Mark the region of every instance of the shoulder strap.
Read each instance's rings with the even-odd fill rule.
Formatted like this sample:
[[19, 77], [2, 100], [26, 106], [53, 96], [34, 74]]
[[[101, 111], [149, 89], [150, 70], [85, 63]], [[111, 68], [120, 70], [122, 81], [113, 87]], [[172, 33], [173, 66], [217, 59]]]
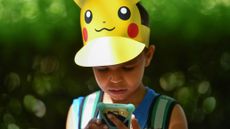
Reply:
[[79, 129], [84, 128], [92, 118], [96, 117], [97, 115], [96, 107], [98, 102], [101, 101], [102, 96], [102, 92], [100, 91], [96, 91], [98, 92], [95, 92], [85, 97], [82, 102], [80, 106], [79, 125], [78, 124]]
[[78, 127], [80, 119], [81, 113], [80, 115], [81, 111], [80, 113], [82, 102], [84, 99], [85, 98], [81, 96], [75, 99], [73, 99], [72, 107], [73, 111], [73, 116], [72, 114], [73, 118], [71, 118], [75, 121], [72, 126], [75, 128], [73, 129], [77, 129], [80, 127]]
[[172, 98], [168, 96], [164, 95], [160, 95], [160, 96], [156, 98], [154, 102], [152, 104], [151, 122], [151, 124], [150, 124], [152, 129], [168, 129], [169, 120], [171, 115], [171, 112], [173, 108], [176, 103], [175, 99]]

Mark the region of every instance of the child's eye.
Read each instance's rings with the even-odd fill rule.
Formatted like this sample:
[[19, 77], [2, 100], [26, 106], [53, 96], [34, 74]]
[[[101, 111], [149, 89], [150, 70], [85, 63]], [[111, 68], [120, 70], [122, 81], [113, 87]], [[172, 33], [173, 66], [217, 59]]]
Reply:
[[100, 68], [96, 68], [97, 71], [101, 72], [105, 72], [109, 70], [107, 67], [102, 67]]
[[124, 71], [130, 71], [134, 69], [134, 67], [132, 66], [126, 66], [122, 68]]

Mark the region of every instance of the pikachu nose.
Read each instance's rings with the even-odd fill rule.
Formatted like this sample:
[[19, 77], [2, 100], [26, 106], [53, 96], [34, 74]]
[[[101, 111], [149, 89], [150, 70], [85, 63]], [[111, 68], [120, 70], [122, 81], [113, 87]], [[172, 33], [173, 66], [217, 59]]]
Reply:
[[106, 23], [106, 21], [102, 21], [102, 23]]

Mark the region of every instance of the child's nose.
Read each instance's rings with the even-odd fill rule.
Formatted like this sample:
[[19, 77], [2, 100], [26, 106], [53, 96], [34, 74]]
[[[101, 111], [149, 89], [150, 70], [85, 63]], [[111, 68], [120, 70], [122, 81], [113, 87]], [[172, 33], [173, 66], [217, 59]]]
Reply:
[[118, 83], [122, 81], [122, 78], [120, 74], [118, 73], [120, 72], [112, 72], [110, 76], [110, 81], [113, 83]]

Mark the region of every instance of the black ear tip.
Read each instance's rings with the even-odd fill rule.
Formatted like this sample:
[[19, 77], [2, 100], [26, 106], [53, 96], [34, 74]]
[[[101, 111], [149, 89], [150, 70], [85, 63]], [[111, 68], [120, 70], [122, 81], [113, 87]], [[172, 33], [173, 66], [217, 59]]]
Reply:
[[139, 10], [141, 17], [141, 23], [144, 25], [149, 26], [149, 15], [145, 8], [139, 3], [136, 4]]

